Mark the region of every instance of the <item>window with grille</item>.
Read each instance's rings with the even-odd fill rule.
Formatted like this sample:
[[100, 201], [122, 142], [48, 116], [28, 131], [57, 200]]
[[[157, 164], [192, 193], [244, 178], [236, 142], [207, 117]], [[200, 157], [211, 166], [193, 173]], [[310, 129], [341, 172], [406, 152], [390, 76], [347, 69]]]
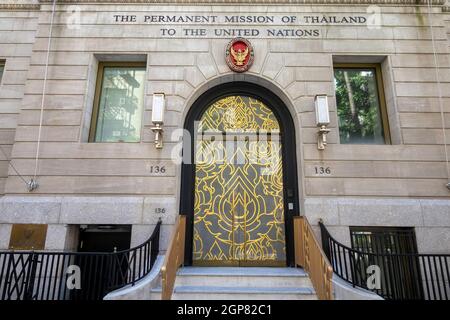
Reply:
[[388, 227], [350, 227], [351, 243], [352, 249], [369, 254], [355, 254], [355, 276], [358, 283], [364, 283], [367, 278], [367, 274], [366, 267], [373, 265], [378, 266], [381, 273], [381, 288], [378, 293], [389, 299], [402, 300], [423, 299], [423, 289], [422, 280], [420, 272], [420, 263], [417, 254], [418, 253], [414, 228]]

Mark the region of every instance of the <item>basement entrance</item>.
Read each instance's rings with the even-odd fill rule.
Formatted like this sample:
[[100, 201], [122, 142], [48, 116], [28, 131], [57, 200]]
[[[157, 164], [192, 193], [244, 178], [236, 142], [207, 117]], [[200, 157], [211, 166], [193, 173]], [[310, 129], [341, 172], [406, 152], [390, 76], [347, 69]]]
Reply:
[[131, 238], [131, 226], [127, 225], [88, 225], [80, 227], [80, 233], [78, 251], [81, 252], [111, 252], [125, 250], [130, 248]]
[[[85, 254], [76, 257], [75, 265], [79, 266], [81, 274], [81, 289], [73, 290], [71, 296], [71, 300], [90, 300], [95, 298], [99, 292], [103, 292], [105, 287], [108, 285], [107, 280], [108, 274], [114, 274], [118, 277], [127, 274], [128, 264], [126, 259], [112, 265], [108, 264], [106, 260], [96, 255]], [[131, 239], [131, 225], [80, 225], [79, 237], [78, 252], [93, 253], [106, 253], [130, 249]], [[117, 269], [117, 265], [120, 271], [109, 269], [113, 267]], [[108, 279], [114, 282], [114, 279]]]

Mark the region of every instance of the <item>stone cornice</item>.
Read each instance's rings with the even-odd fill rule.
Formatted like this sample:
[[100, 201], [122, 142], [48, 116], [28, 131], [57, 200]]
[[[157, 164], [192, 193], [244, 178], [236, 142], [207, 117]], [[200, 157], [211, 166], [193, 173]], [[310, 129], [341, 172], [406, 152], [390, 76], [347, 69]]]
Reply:
[[[372, 5], [376, 4], [387, 5], [408, 5], [412, 6], [428, 4], [428, 0], [57, 0], [58, 3], [78, 3], [93, 4], [97, 3], [118, 4], [200, 4], [266, 4], [313, 4], [358, 5]], [[40, 10], [40, 4], [17, 4], [13, 3], [1, 4], [0, 2], [0, 10]], [[446, 0], [430, 0], [433, 6], [442, 6], [442, 12], [450, 12], [450, 6], [445, 6]], [[52, 0], [39, 0], [40, 3], [52, 3]]]
[[[246, 5], [251, 4], [259, 4], [263, 5], [274, 4], [324, 4], [337, 5], [341, 4], [344, 5], [373, 5], [377, 4], [382, 5], [406, 5], [410, 6], [427, 5], [429, 1], [434, 6], [441, 6], [445, 4], [446, 0], [57, 0], [58, 3], [87, 3], [85, 4], [93, 3], [136, 4], [235, 4], [242, 4]], [[53, 0], [38, 0], [42, 3], [51, 3]]]
[[0, 3], [0, 10], [10, 10], [14, 11], [29, 10], [38, 10], [40, 9], [40, 5], [38, 4], [18, 4], [10, 3], [4, 4]]

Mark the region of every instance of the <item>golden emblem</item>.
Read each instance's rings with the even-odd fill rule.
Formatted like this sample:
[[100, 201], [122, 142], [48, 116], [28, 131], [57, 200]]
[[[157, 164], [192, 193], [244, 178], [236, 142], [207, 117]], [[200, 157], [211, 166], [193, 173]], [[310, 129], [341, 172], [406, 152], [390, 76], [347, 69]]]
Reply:
[[243, 38], [235, 38], [228, 43], [225, 53], [226, 62], [230, 69], [236, 72], [244, 72], [248, 70], [253, 63], [254, 55], [253, 47], [249, 41]]
[[244, 62], [249, 52], [249, 48], [247, 46], [243, 52], [240, 48], [237, 52], [236, 52], [232, 46], [230, 49], [232, 55], [236, 62], [236, 66], [240, 66], [244, 65]]

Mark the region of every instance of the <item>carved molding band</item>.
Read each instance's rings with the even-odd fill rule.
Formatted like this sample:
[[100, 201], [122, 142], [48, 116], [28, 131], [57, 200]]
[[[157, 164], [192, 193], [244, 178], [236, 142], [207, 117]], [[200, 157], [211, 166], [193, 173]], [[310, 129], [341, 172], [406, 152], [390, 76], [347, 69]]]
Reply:
[[[240, 1], [234, 0], [57, 0], [57, 2], [62, 4], [67, 3], [83, 3], [88, 4], [103, 3], [126, 4], [137, 4], [168, 3], [166, 4], [175, 3], [198, 4], [208, 3], [223, 4], [233, 3], [231, 4], [268, 4], [270, 3], [266, 0], [244, 0]], [[352, 4], [364, 4], [371, 5], [375, 4], [396, 5], [408, 5], [412, 6], [423, 5], [428, 5], [428, 0], [271, 0], [270, 4], [335, 4], [337, 5], [341, 4], [345, 5]], [[19, 4], [9, 3], [7, 4], [0, 4], [0, 10], [40, 10], [40, 4]], [[444, 6], [447, 0], [430, 0], [433, 6], [442, 6], [442, 12], [450, 12], [450, 6]], [[52, 0], [39, 0], [40, 3], [52, 3]]]
[[7, 4], [0, 4], [0, 10], [38, 10], [40, 9], [40, 5], [38, 4], [16, 4], [11, 3]]
[[[264, 0], [185, 0], [56, 0], [60, 3], [107, 3], [128, 4], [132, 3], [136, 4], [143, 3], [147, 4], [158, 3], [163, 3], [168, 4], [172, 3], [187, 4], [231, 4], [235, 5], [240, 4], [260, 4], [264, 5], [273, 4], [317, 4], [354, 5], [358, 4], [365, 5], [363, 4], [370, 5], [376, 4], [385, 5], [407, 5], [411, 6], [424, 5], [428, 5], [428, 1], [434, 6], [441, 6], [445, 4], [446, 0], [270, 0], [272, 1]], [[42, 3], [51, 3], [53, 0], [38, 0]]]

